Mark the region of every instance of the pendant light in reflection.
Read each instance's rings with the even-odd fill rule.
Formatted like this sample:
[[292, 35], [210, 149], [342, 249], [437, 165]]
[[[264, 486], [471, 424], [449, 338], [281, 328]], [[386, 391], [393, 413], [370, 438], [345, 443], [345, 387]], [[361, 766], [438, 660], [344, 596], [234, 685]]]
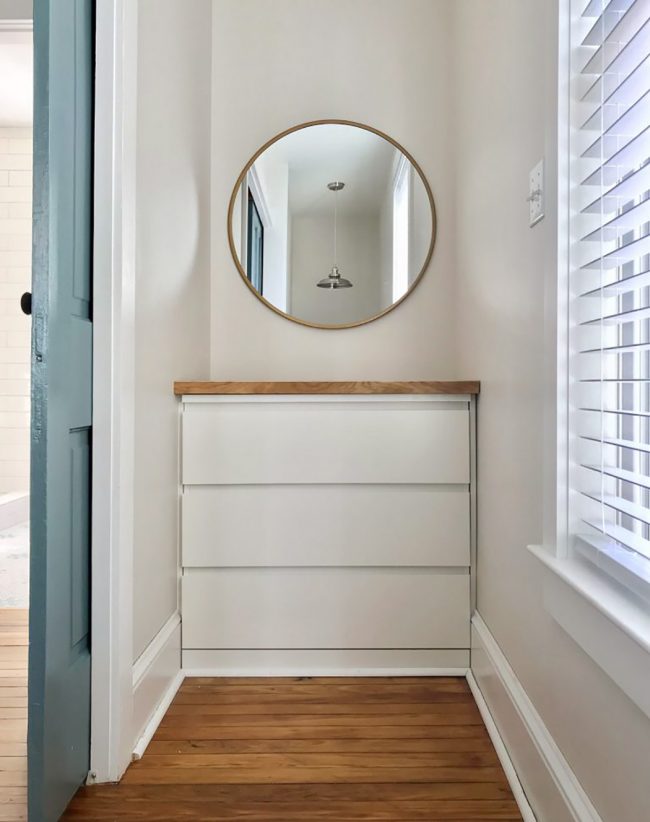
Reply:
[[339, 268], [337, 264], [337, 198], [338, 192], [344, 188], [345, 183], [340, 181], [333, 181], [328, 184], [327, 188], [334, 193], [334, 263], [328, 276], [322, 279], [317, 282], [317, 287], [330, 289], [349, 288], [353, 286], [351, 281], [341, 276]]

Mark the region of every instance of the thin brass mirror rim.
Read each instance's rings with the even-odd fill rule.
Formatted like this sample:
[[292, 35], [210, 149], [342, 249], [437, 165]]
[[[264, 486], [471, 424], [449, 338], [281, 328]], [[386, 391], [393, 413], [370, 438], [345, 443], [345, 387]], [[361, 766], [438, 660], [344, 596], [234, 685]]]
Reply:
[[[246, 164], [237, 179], [230, 199], [227, 216], [227, 229], [229, 248], [240, 277], [256, 298], [277, 314], [291, 321], [304, 326], [322, 329], [342, 329], [358, 327], [374, 321], [384, 316], [399, 306], [415, 289], [422, 279], [430, 264], [436, 240], [437, 220], [434, 200], [431, 188], [420, 166], [406, 149], [402, 145], [385, 133], [371, 126], [355, 121], [339, 119], [322, 119], [305, 122], [287, 129], [276, 135], [259, 148]], [[232, 229], [232, 220], [237, 194], [248, 172], [260, 155], [272, 145], [291, 133], [317, 125], [346, 125], [366, 130], [386, 140], [404, 155], [417, 172], [424, 186], [431, 210], [431, 239], [426, 256], [420, 271], [409, 288], [401, 298], [377, 314], [353, 323], [331, 324], [317, 323], [304, 320], [283, 311], [275, 306], [258, 292], [247, 277], [236, 251]]]

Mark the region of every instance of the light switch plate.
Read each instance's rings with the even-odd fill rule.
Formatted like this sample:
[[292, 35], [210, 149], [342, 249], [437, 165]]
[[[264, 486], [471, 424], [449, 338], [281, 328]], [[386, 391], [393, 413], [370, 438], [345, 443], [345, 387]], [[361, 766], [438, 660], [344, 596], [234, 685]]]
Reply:
[[544, 207], [545, 203], [544, 188], [544, 161], [543, 159], [530, 171], [529, 178], [529, 194], [528, 198], [529, 206], [529, 224], [531, 227], [538, 223], [544, 216]]

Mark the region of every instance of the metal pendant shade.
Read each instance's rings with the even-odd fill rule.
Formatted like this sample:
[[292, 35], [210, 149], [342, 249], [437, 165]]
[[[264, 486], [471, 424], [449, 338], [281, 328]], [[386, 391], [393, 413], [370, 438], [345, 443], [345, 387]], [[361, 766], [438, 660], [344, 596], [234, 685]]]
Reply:
[[[323, 278], [317, 282], [317, 287], [328, 289], [349, 288], [354, 285], [351, 281], [341, 276], [337, 263], [335, 262], [328, 276]], [[334, 207], [334, 260], [336, 261], [337, 257], [337, 205], [336, 194], [345, 187], [345, 183], [338, 181], [328, 183], [327, 188], [335, 194]]]
[[330, 289], [347, 288], [352, 287], [352, 283], [348, 279], [341, 277], [338, 266], [334, 265], [331, 270], [330, 274], [326, 277], [318, 281], [317, 287]]

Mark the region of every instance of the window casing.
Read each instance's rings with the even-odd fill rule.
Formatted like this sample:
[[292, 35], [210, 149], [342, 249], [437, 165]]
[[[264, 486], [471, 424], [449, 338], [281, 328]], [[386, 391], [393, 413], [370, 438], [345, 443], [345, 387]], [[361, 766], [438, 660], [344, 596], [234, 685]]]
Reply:
[[585, 556], [619, 581], [645, 596], [650, 590], [650, 0], [574, 0], [571, 4], [570, 223], [568, 395], [569, 403], [568, 530], [570, 551]]

